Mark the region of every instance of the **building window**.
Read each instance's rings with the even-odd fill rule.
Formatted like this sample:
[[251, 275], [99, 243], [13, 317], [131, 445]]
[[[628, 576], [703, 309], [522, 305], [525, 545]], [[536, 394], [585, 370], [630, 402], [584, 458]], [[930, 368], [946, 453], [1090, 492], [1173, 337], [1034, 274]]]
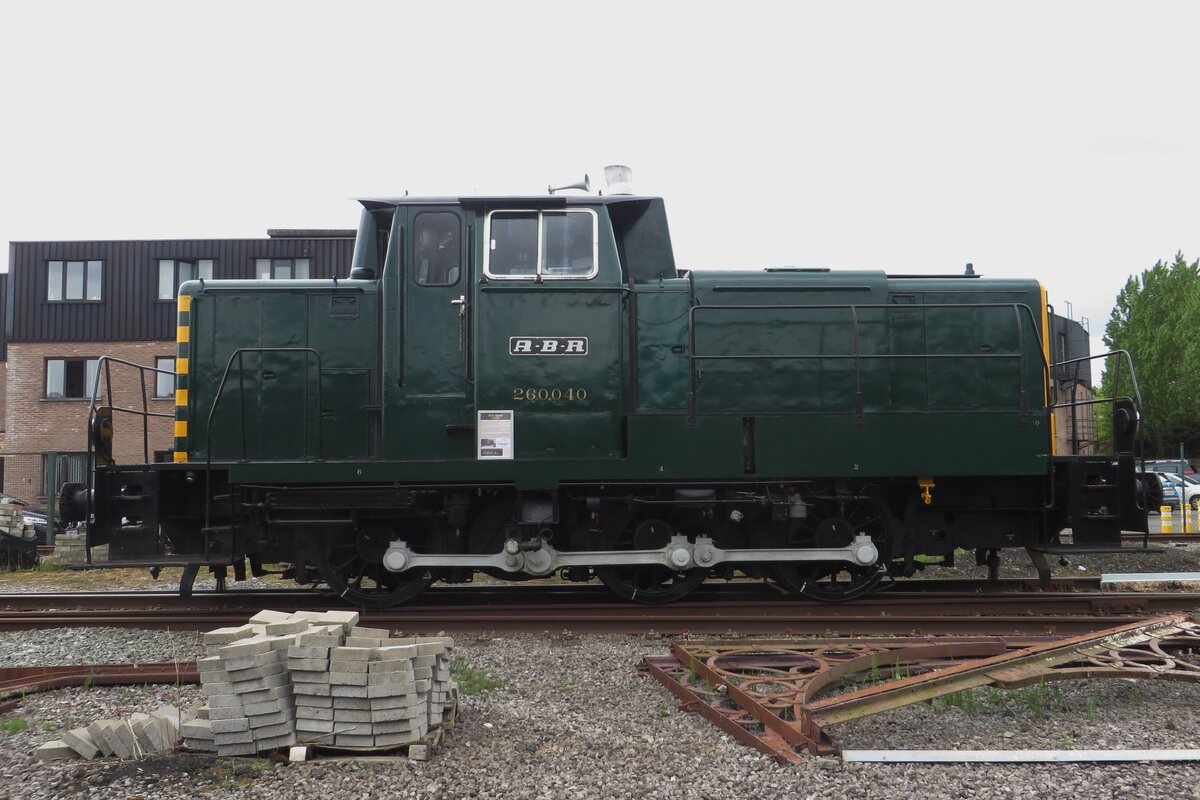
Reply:
[[309, 278], [310, 270], [310, 259], [306, 258], [291, 259], [287, 258], [262, 258], [256, 260], [256, 273], [259, 280], [271, 279], [276, 280], [305, 279]]
[[422, 286], [449, 286], [458, 282], [461, 272], [460, 223], [457, 215], [449, 212], [428, 212], [418, 214], [414, 222], [414, 251], [413, 272], [416, 283]]
[[98, 375], [98, 359], [72, 358], [68, 359], [46, 359], [46, 390], [45, 397], [51, 399], [86, 399], [91, 397]]
[[168, 398], [174, 396], [175, 384], [175, 359], [171, 357], [157, 357], [155, 366], [159, 371], [155, 373], [155, 398]]
[[158, 300], [171, 300], [176, 297], [178, 288], [183, 282], [194, 279], [211, 280], [213, 276], [213, 267], [214, 261], [210, 259], [186, 260], [159, 259]]
[[505, 279], [585, 279], [593, 277], [597, 270], [597, 242], [595, 214], [591, 209], [570, 209], [563, 211], [494, 211], [488, 215], [488, 246], [486, 255], [485, 272], [489, 277]]
[[48, 279], [47, 300], [52, 301], [99, 301], [102, 297], [102, 262], [98, 260], [78, 261], [48, 261]]
[[[87, 453], [55, 453], [52, 462], [50, 453], [42, 453], [42, 460], [43, 478], [42, 482], [43, 492], [49, 491], [56, 495], [60, 492], [64, 484], [69, 482], [76, 483], [87, 483]], [[52, 471], [54, 483], [53, 487], [49, 485]]]

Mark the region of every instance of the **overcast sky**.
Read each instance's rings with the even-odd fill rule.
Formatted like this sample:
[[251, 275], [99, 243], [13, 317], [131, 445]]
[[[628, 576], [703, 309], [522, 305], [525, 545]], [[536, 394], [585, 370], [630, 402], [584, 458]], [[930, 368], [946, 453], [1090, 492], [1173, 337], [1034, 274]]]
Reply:
[[615, 162], [631, 166], [639, 193], [665, 196], [678, 262], [685, 267], [825, 266], [909, 273], [958, 273], [968, 261], [986, 276], [1039, 278], [1059, 311], [1088, 319], [1097, 338], [1125, 279], [1182, 250], [1189, 261], [1200, 256], [1200, 4], [1187, 2], [626, 3], [168, 2], [6, 2], [0, 10], [0, 106], [5, 110], [0, 158], [0, 240], [258, 237], [270, 227], [355, 227], [359, 196], [539, 193]]

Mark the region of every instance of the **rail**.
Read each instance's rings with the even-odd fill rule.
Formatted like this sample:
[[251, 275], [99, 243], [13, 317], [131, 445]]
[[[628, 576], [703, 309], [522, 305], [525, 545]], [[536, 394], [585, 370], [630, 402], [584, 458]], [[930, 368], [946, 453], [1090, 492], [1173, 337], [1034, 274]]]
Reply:
[[[864, 417], [862, 379], [862, 362], [872, 360], [1002, 359], [1018, 361], [1019, 383], [1019, 415], [1022, 420], [1027, 419], [1029, 410], [1026, 368], [1025, 321], [1030, 325], [1032, 331], [1037, 332], [1036, 318], [1028, 305], [1017, 303], [962, 303], [958, 304], [781, 304], [693, 305], [689, 310], [689, 348], [690, 360], [688, 424], [693, 427], [697, 415], [699, 362], [710, 360], [853, 360], [855, 385], [854, 412], [856, 424], [862, 425]], [[860, 340], [860, 312], [866, 310], [918, 311], [956, 309], [981, 309], [986, 308], [1012, 309], [1017, 339], [1015, 353], [863, 353]], [[697, 353], [696, 332], [696, 316], [701, 313], [724, 311], [816, 311], [827, 312], [840, 309], [848, 312], [853, 344], [852, 353], [821, 353], [765, 354], [743, 353], [702, 355]], [[1041, 358], [1044, 384], [1049, 382], [1050, 367], [1039, 339], [1038, 353]]]

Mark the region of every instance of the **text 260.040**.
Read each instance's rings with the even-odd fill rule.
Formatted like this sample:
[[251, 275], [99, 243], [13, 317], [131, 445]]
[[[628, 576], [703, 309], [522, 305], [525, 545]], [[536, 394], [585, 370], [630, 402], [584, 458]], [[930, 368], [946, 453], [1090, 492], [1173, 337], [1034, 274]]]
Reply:
[[513, 389], [513, 400], [530, 402], [583, 401], [587, 399], [588, 393], [584, 387], [523, 387]]

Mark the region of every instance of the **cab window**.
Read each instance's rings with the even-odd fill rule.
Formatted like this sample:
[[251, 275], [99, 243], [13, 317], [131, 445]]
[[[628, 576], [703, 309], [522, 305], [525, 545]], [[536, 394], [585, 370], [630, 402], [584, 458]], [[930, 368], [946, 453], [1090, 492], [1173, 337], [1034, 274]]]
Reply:
[[461, 251], [459, 233], [459, 221], [457, 215], [449, 212], [425, 212], [417, 215], [413, 225], [414, 243], [413, 275], [416, 283], [422, 286], [449, 286], [457, 283], [461, 274]]
[[497, 279], [587, 279], [597, 274], [596, 214], [590, 208], [547, 211], [494, 211], [488, 215], [488, 245], [484, 274]]

